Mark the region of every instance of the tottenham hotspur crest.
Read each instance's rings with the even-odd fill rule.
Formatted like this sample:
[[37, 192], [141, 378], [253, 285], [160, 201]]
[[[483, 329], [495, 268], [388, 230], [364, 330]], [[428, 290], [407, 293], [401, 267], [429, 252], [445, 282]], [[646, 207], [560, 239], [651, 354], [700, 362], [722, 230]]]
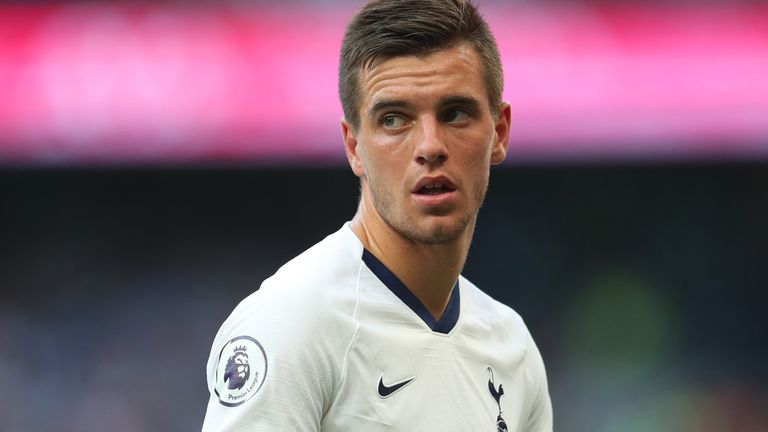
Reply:
[[241, 336], [232, 339], [224, 345], [220, 353], [216, 374], [215, 392], [221, 404], [230, 407], [240, 405], [257, 393], [263, 383], [267, 370], [267, 363], [265, 351], [258, 341], [249, 336]]
[[498, 390], [497, 390], [494, 382], [494, 378], [493, 371], [489, 365], [486, 369], [490, 374], [490, 378], [488, 384], [489, 391], [495, 400], [498, 406], [499, 413], [496, 422], [497, 432], [508, 432], [508, 428], [504, 420], [501, 415], [502, 413], [500, 402], [501, 398], [504, 394], [502, 383], [498, 385]]

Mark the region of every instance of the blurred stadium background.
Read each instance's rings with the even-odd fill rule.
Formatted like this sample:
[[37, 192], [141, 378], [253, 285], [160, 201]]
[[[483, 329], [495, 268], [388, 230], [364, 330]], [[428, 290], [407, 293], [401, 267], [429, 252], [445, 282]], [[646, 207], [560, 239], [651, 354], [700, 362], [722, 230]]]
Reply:
[[[213, 335], [232, 308], [280, 265], [351, 218], [356, 205], [357, 181], [345, 166], [338, 125], [341, 112], [336, 95], [337, 52], [345, 23], [362, 2], [289, 0], [281, 2], [17, 2], [0, 4], [0, 361], [0, 431], [199, 431], [207, 399], [204, 368]], [[506, 70], [506, 98], [513, 104], [513, 136], [508, 164], [495, 169], [465, 274], [525, 317], [547, 363], [557, 431], [768, 431], [768, 315], [768, 3], [761, 1], [653, 1], [639, 2], [478, 1], [499, 41]]]

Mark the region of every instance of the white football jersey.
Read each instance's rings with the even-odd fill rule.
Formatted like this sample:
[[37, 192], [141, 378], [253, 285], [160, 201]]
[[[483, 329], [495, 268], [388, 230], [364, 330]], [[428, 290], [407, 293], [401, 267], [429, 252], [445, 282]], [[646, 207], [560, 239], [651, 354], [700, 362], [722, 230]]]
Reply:
[[367, 252], [348, 224], [285, 265], [263, 283], [260, 289], [240, 303], [221, 327], [213, 343], [207, 370], [210, 398], [202, 431], [321, 431], [325, 432], [432, 431], [449, 432], [552, 431], [552, 412], [543, 361], [522, 319], [510, 308], [490, 298], [462, 276], [454, 287], [448, 307], [439, 321], [435, 321], [423, 305], [377, 258]]

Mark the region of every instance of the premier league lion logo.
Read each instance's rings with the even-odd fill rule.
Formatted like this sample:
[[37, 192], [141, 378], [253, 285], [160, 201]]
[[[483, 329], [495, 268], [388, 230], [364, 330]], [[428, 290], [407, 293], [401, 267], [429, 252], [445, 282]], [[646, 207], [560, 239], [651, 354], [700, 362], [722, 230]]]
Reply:
[[214, 392], [223, 406], [230, 407], [236, 407], [246, 402], [258, 392], [263, 384], [267, 373], [267, 359], [265, 350], [258, 341], [250, 336], [243, 335], [231, 339], [222, 347], [216, 368], [216, 381]]
[[230, 390], [241, 390], [250, 377], [250, 368], [245, 346], [235, 348], [234, 353], [228, 360], [225, 368], [224, 381], [228, 382], [227, 387]]

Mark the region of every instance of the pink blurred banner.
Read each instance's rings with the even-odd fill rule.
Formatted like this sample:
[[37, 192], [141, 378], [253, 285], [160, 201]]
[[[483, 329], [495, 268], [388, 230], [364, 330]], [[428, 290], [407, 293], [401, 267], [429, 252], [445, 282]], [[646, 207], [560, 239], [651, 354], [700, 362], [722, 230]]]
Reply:
[[[355, 10], [346, 8], [187, 7], [169, 4], [83, 3], [0, 7], [0, 164], [96, 164], [209, 162], [340, 163], [344, 160], [339, 127], [341, 111], [336, 92], [338, 53], [345, 23]], [[540, 5], [532, 4], [483, 8], [498, 39], [506, 71], [506, 97], [513, 105], [512, 161], [748, 159], [768, 157], [768, 8], [757, 5], [695, 7], [671, 6]]]

